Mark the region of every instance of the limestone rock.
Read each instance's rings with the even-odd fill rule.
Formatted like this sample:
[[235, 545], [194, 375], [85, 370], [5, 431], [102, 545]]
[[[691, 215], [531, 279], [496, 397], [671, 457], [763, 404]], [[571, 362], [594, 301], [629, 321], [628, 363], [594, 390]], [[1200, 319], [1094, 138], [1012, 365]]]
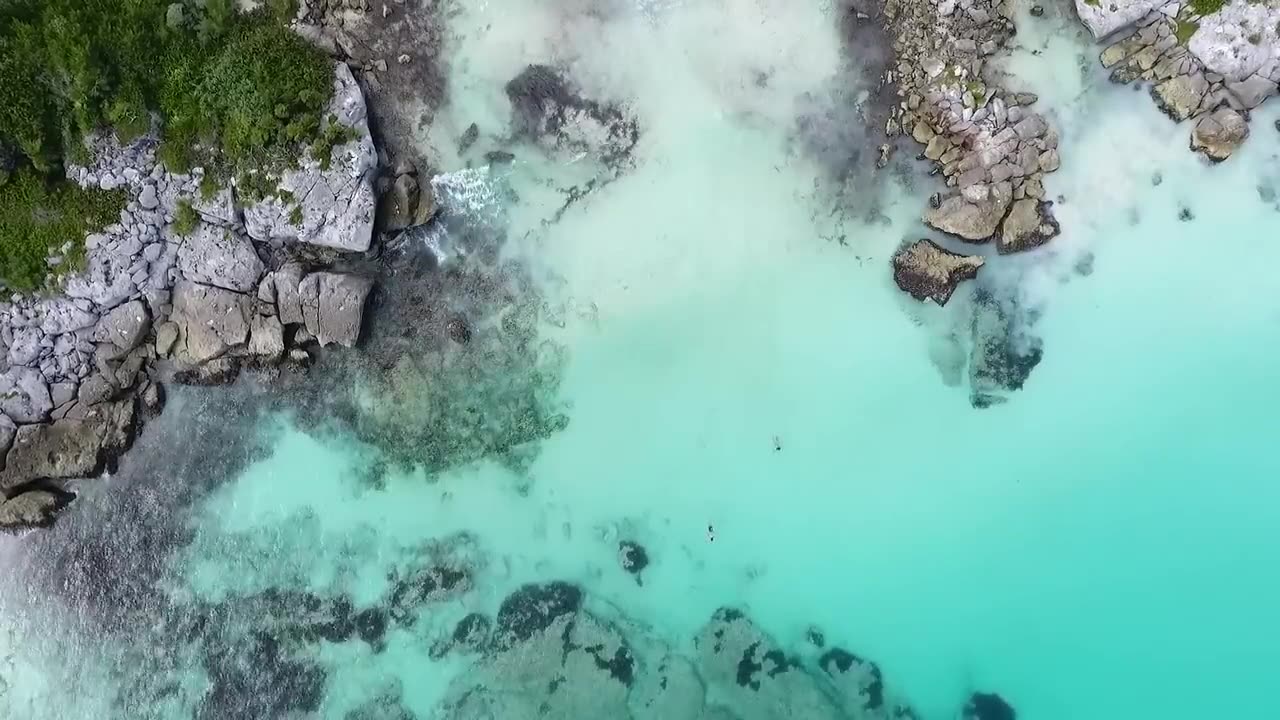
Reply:
[[167, 321], [158, 327], [156, 333], [156, 352], [161, 356], [168, 356], [178, 337], [178, 328], [175, 323]]
[[88, 411], [84, 418], [66, 418], [50, 424], [28, 425], [19, 428], [4, 469], [0, 474], [0, 489], [8, 490], [35, 480], [86, 477], [96, 474], [106, 461], [125, 449], [132, 438], [135, 416], [133, 400], [129, 398], [119, 402], [101, 405]]
[[1075, 0], [1075, 7], [1078, 15], [1095, 39], [1101, 39], [1132, 25], [1154, 10], [1166, 4], [1170, 0]]
[[9, 418], [19, 423], [41, 422], [48, 419], [53, 406], [48, 386], [40, 371], [31, 368], [18, 366], [12, 367], [0, 375], [0, 410]]
[[100, 322], [98, 335], [101, 340], [110, 342], [123, 351], [131, 350], [141, 343], [150, 328], [150, 317], [144, 303], [138, 300], [134, 300], [116, 307], [105, 315]]
[[198, 192], [195, 197], [191, 199], [193, 209], [199, 214], [205, 223], [217, 226], [236, 227], [241, 224], [240, 212], [236, 209], [234, 191], [228, 187], [220, 189], [212, 195], [206, 198], [203, 194]]
[[1208, 84], [1204, 77], [1198, 73], [1191, 75], [1179, 75], [1154, 86], [1151, 92], [1161, 110], [1174, 120], [1181, 121], [1190, 117], [1199, 107], [1208, 88]]
[[274, 273], [274, 280], [276, 296], [277, 313], [281, 323], [286, 325], [304, 323], [301, 300], [299, 288], [303, 275], [302, 267], [295, 263], [287, 263]]
[[307, 275], [300, 284], [299, 289], [305, 326], [316, 338], [321, 346], [337, 343], [346, 347], [353, 347], [358, 340], [363, 316], [364, 305], [373, 284], [371, 279], [354, 275], [328, 272], [321, 272]]
[[1003, 193], [991, 193], [988, 198], [977, 202], [973, 202], [960, 195], [955, 195], [943, 200], [939, 207], [926, 210], [923, 219], [928, 225], [936, 229], [972, 242], [986, 242], [996, 230], [1008, 207], [1011, 198]]
[[966, 256], [951, 252], [926, 239], [922, 239], [898, 251], [893, 257], [894, 280], [899, 287], [918, 300], [932, 299], [939, 305], [945, 305], [960, 282], [973, 278], [985, 262], [981, 256]]
[[17, 427], [11, 419], [6, 415], [0, 413], [0, 469], [3, 469], [4, 463], [4, 458], [12, 444], [17, 431]]
[[285, 348], [283, 329], [278, 317], [258, 315], [254, 317], [252, 322], [248, 347], [249, 354], [271, 360], [279, 359], [284, 352]]
[[233, 347], [245, 344], [248, 340], [251, 303], [247, 296], [220, 288], [182, 280], [175, 286], [172, 319], [179, 332], [176, 355], [180, 361], [189, 364], [200, 364], [221, 356]]
[[250, 241], [231, 230], [202, 222], [200, 227], [183, 243], [178, 253], [178, 263], [184, 277], [194, 282], [218, 287], [238, 292], [246, 292], [253, 289], [264, 269], [262, 262]]
[[274, 196], [244, 208], [243, 215], [246, 231], [256, 240], [290, 240], [349, 251], [366, 252], [371, 243], [375, 210], [374, 176], [377, 162], [376, 153], [368, 125], [366, 102], [346, 63], [335, 63], [334, 95], [326, 114], [336, 116], [338, 123], [352, 131], [356, 138], [333, 148], [328, 159], [304, 158], [300, 168], [283, 172], [277, 186], [293, 195], [292, 203]]
[[7, 500], [0, 496], [0, 530], [13, 531], [44, 527], [50, 524], [64, 502], [57, 494], [43, 490], [29, 490]]
[[1188, 41], [1188, 48], [1204, 66], [1206, 70], [1234, 80], [1241, 80], [1258, 71], [1275, 57], [1275, 29], [1280, 21], [1280, 10], [1267, 2], [1225, 2], [1210, 16], [1201, 20], [1200, 29]]
[[1052, 203], [1029, 198], [1014, 201], [1008, 215], [1003, 221], [997, 245], [998, 253], [1005, 254], [1024, 251], [1042, 245], [1060, 233], [1060, 227], [1051, 212]]
[[1214, 162], [1220, 162], [1228, 158], [1248, 137], [1249, 132], [1247, 123], [1241, 114], [1228, 107], [1223, 107], [1209, 114], [1202, 116], [1196, 124], [1192, 134], [1191, 143], [1192, 150], [1199, 151]]
[[1225, 85], [1228, 91], [1232, 93], [1245, 109], [1252, 109], [1258, 107], [1264, 101], [1277, 93], [1277, 83], [1255, 74], [1241, 81], [1227, 81]]

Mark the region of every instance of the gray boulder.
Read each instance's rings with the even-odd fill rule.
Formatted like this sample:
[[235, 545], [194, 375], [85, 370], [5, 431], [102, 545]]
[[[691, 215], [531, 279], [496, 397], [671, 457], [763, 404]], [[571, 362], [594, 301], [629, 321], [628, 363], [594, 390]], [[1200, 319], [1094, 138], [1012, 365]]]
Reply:
[[151, 322], [149, 313], [144, 303], [138, 299], [116, 307], [105, 315], [99, 323], [95, 339], [112, 343], [121, 350], [127, 352], [140, 344], [150, 329]]
[[37, 370], [25, 367], [13, 367], [0, 375], [0, 411], [18, 423], [42, 422], [48, 418], [53, 406], [48, 386], [41, 373]]
[[66, 418], [50, 424], [26, 425], [19, 428], [7, 458], [4, 470], [0, 472], [0, 489], [7, 491], [35, 480], [89, 477], [99, 472], [106, 461], [124, 450], [132, 439], [135, 417], [133, 399], [129, 398], [119, 402], [101, 405], [89, 410], [83, 418]]
[[178, 253], [178, 263], [184, 277], [191, 281], [239, 292], [248, 292], [254, 288], [265, 267], [249, 240], [228, 229], [203, 223], [182, 245]]
[[1225, 83], [1227, 90], [1232, 93], [1245, 109], [1252, 109], [1257, 107], [1268, 98], [1277, 93], [1277, 83], [1259, 75], [1255, 74], [1239, 81], [1229, 81]]
[[245, 207], [243, 213], [246, 230], [256, 240], [290, 240], [348, 251], [367, 251], [372, 238], [376, 199], [373, 184], [377, 161], [376, 152], [368, 126], [366, 102], [346, 63], [335, 63], [334, 94], [325, 117], [332, 115], [354, 135], [354, 139], [334, 147], [328, 159], [306, 158], [298, 169], [286, 171], [280, 177], [278, 187], [292, 195], [292, 201], [272, 197]]
[[371, 279], [355, 275], [325, 272], [307, 275], [299, 285], [303, 317], [306, 329], [314, 335], [321, 346], [336, 343], [346, 347], [354, 347], [359, 338], [365, 302], [373, 284]]
[[283, 355], [285, 348], [283, 329], [278, 317], [259, 315], [253, 318], [247, 351], [251, 355], [273, 360], [279, 359]]
[[62, 298], [54, 298], [40, 302], [36, 309], [41, 317], [40, 329], [47, 335], [60, 335], [91, 327], [99, 320], [97, 314], [78, 306], [75, 302]]
[[974, 203], [961, 195], [954, 195], [942, 201], [939, 207], [926, 210], [923, 220], [931, 227], [972, 242], [985, 242], [993, 235], [1007, 210], [1011, 198], [1003, 193], [991, 193], [987, 198]]
[[30, 490], [9, 499], [4, 499], [0, 495], [0, 530], [13, 531], [42, 527], [50, 524], [63, 502], [56, 494], [42, 490]]
[[8, 362], [13, 365], [33, 365], [39, 359], [43, 343], [46, 336], [38, 327], [19, 327], [13, 331], [12, 338], [7, 356]]
[[221, 356], [234, 347], [245, 344], [248, 340], [251, 311], [251, 299], [247, 296], [220, 288], [182, 280], [175, 287], [171, 320], [179, 330], [175, 355], [180, 362], [193, 365], [200, 364]]
[[274, 283], [276, 295], [277, 314], [282, 324], [299, 324], [304, 322], [301, 297], [299, 293], [299, 287], [303, 277], [303, 271], [300, 265], [293, 263], [288, 263], [281, 267], [274, 275]]
[[1196, 73], [1189, 75], [1180, 75], [1169, 79], [1154, 86], [1151, 91], [1152, 96], [1162, 111], [1172, 119], [1179, 122], [1188, 118], [1199, 108], [1209, 85], [1203, 75]]

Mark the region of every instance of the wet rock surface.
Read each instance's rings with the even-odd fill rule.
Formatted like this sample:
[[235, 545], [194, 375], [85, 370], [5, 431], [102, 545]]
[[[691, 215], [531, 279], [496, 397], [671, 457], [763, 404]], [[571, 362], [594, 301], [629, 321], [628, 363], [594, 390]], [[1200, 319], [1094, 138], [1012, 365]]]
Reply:
[[974, 278], [985, 262], [980, 256], [962, 255], [948, 251], [928, 239], [917, 241], [899, 250], [893, 257], [894, 280], [899, 287], [918, 300], [931, 299], [939, 305], [945, 305], [961, 282]]
[[1249, 132], [1247, 122], [1241, 114], [1228, 107], [1224, 107], [1203, 116], [1198, 120], [1192, 133], [1191, 148], [1202, 153], [1213, 162], [1223, 162], [1247, 139]]
[[1021, 252], [1041, 246], [1059, 234], [1060, 228], [1051, 211], [1053, 203], [1027, 198], [1014, 202], [1002, 223], [997, 245], [998, 251], [1003, 254]]

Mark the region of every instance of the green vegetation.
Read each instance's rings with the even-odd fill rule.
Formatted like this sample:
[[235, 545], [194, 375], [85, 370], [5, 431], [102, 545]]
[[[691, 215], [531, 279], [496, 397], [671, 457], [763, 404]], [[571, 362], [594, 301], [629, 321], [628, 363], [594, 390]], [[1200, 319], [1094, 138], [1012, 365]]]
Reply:
[[1186, 45], [1194, 34], [1198, 31], [1199, 25], [1196, 21], [1188, 19], [1178, 18], [1175, 22], [1175, 27], [1174, 34], [1179, 44]]
[[197, 212], [189, 200], [183, 199], [178, 202], [175, 213], [173, 225], [174, 231], [183, 236], [189, 235], [197, 229], [200, 218]]
[[46, 258], [52, 255], [63, 255], [64, 265], [78, 263], [83, 255], [82, 239], [85, 233], [116, 220], [126, 201], [125, 191], [87, 191], [72, 183], [49, 184], [41, 174], [30, 168], [23, 168], [16, 171], [0, 191], [0, 276], [10, 289], [27, 291], [41, 287], [48, 271]]
[[1212, 14], [1216, 12], [1226, 5], [1227, 0], [1190, 0], [1188, 4], [1191, 10], [1200, 17], [1204, 17]]
[[[267, 0], [254, 14], [238, 14], [234, 0], [0, 0], [0, 205], [5, 208], [6, 223], [0, 237], [0, 277], [15, 287], [40, 282], [15, 272], [33, 272], [27, 258], [39, 241], [12, 234], [20, 228], [11, 217], [77, 214], [86, 222], [117, 195], [58, 188], [65, 162], [86, 159], [82, 138], [98, 129], [111, 127], [123, 142], [143, 135], [158, 119], [162, 142], [158, 156], [172, 170], [181, 171], [199, 163], [217, 175], [202, 183], [203, 193], [213, 193], [217, 180], [245, 174], [249, 169], [276, 168], [295, 161], [304, 147], [327, 141], [331, 133], [321, 131], [324, 108], [332, 94], [331, 61], [284, 25], [296, 9], [296, 0]], [[54, 245], [78, 241], [78, 224], [54, 221], [41, 227], [67, 231]], [[5, 178], [26, 168], [22, 188]], [[48, 186], [43, 194], [32, 192], [31, 187]], [[21, 203], [54, 203], [46, 208]]]
[[302, 225], [304, 219], [301, 206], [295, 205], [292, 210], [289, 216], [289, 222], [296, 227]]
[[1084, 0], [1085, 4], [1094, 7], [1100, 7], [1100, 0]]
[[199, 187], [200, 196], [202, 200], [207, 201], [213, 200], [219, 189], [219, 184], [214, 178], [212, 172], [206, 172], [202, 178]]
[[330, 166], [332, 153], [334, 147], [355, 139], [359, 136], [354, 129], [348, 126], [338, 123], [338, 118], [331, 114], [323, 129], [311, 147], [311, 155], [319, 162], [321, 169], [328, 170]]

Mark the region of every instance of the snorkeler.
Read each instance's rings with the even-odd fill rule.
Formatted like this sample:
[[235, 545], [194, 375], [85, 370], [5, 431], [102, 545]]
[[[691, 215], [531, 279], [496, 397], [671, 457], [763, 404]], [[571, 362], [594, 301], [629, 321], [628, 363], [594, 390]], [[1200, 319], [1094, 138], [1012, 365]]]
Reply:
[[713, 526], [710, 524], [708, 524], [707, 529], [707, 536], [708, 542], [714, 542], [715, 538], [715, 532]]

